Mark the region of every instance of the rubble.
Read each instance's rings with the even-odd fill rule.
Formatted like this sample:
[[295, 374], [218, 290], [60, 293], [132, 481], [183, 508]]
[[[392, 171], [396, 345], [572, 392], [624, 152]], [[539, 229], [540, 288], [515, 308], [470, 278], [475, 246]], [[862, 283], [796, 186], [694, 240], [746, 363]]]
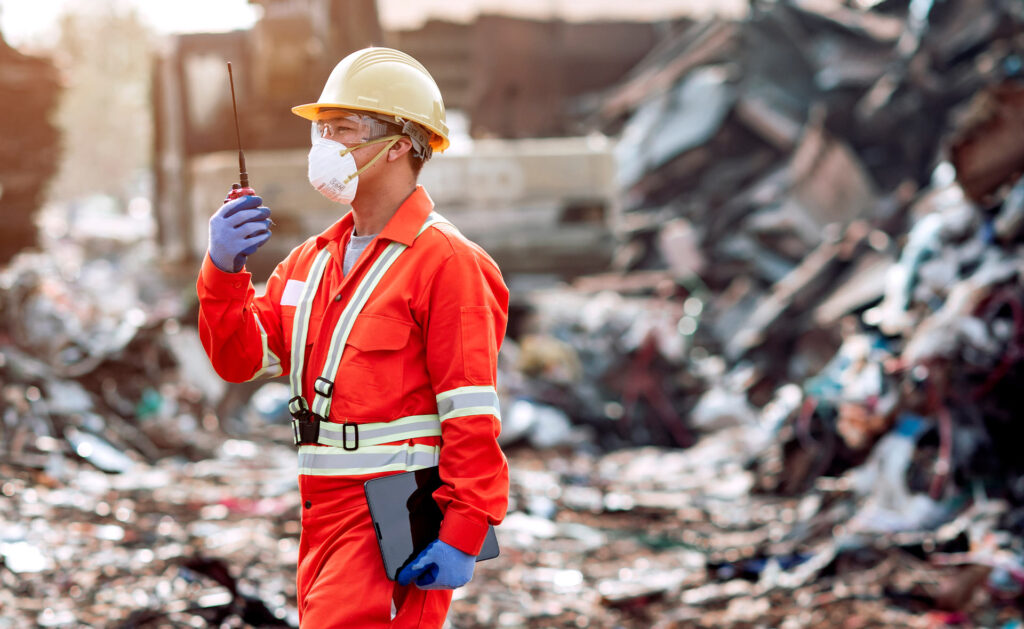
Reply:
[[[137, 626], [248, 624], [252, 626], [297, 626], [295, 609], [286, 607], [289, 591], [294, 599], [293, 569], [263, 564], [266, 553], [288, 557], [297, 553], [297, 523], [258, 521], [260, 517], [297, 508], [297, 495], [289, 502], [281, 495], [294, 490], [294, 459], [285, 445], [263, 453], [255, 443], [231, 439], [228, 424], [213, 413], [225, 387], [212, 373], [193, 328], [182, 325], [185, 308], [177, 291], [159, 280], [151, 243], [132, 234], [121, 240], [102, 230], [89, 237], [68, 238], [68, 216], [51, 209], [41, 217], [49, 225], [43, 251], [19, 254], [0, 273], [0, 440], [4, 452], [0, 464], [0, 582], [0, 627]], [[240, 485], [226, 492], [224, 478]], [[272, 439], [286, 444], [284, 432]], [[244, 462], [259, 453], [258, 462]]]
[[[637, 486], [573, 499], [583, 505], [604, 505], [600, 528], [610, 526], [608, 498], [631, 514], [670, 521], [695, 546], [701, 521], [713, 525], [700, 539], [706, 573], [659, 590], [635, 583], [641, 626], [835, 626], [858, 616], [871, 626], [941, 626], [948, 623], [1019, 623], [1019, 598], [1001, 599], [989, 564], [967, 562], [949, 573], [948, 556], [983, 545], [1012, 562], [1019, 563], [1024, 470], [1009, 443], [1018, 441], [1021, 309], [1023, 294], [1019, 221], [1024, 167], [1012, 138], [1019, 121], [1023, 15], [1009, 3], [889, 3], [866, 11], [824, 1], [758, 4], [748, 21], [695, 24], [661, 45], [594, 112], [604, 131], [621, 134], [619, 175], [627, 203], [618, 225], [623, 242], [615, 257], [618, 275], [581, 278], [572, 285], [529, 295], [528, 329], [576, 349], [579, 378], [559, 384], [527, 370], [510, 379], [507, 391], [562, 408], [605, 448], [645, 444], [686, 447], [708, 469], [715, 460], [695, 453], [707, 442], [759, 435], [750, 451], [734, 455], [735, 474], [727, 479], [704, 478], [653, 492]], [[800, 501], [806, 508], [797, 517], [773, 508], [775, 528], [750, 526], [751, 502], [771, 499]], [[655, 484], [688, 476], [659, 449], [639, 477]], [[733, 503], [696, 511], [688, 491], [705, 503], [720, 490]], [[645, 420], [638, 426], [626, 410], [640, 403]], [[785, 80], [772, 71], [766, 58], [792, 71]], [[633, 532], [641, 539], [658, 527], [649, 520]], [[700, 302], [699, 317], [688, 317], [683, 305]], [[622, 598], [613, 595], [603, 604], [619, 610]], [[746, 526], [734, 535], [730, 516]], [[780, 605], [779, 595], [805, 602]]]

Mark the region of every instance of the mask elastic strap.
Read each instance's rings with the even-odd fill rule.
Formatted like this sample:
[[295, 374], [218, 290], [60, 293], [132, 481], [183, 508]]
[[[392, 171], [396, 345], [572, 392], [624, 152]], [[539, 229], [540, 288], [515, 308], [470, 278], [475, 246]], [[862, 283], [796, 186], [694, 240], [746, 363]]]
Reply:
[[347, 184], [353, 179], [373, 165], [377, 161], [404, 136], [400, 135], [393, 135], [364, 142], [352, 147], [347, 147], [338, 154], [343, 157], [353, 151], [361, 147], [383, 142], [389, 143], [373, 158], [361, 168], [347, 177], [343, 184]]

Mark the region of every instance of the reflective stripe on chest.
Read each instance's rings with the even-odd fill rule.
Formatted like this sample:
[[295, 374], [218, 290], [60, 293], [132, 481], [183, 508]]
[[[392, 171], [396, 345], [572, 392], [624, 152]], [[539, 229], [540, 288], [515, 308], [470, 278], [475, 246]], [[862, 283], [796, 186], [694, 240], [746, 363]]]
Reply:
[[[398, 242], [390, 242], [373, 263], [361, 281], [344, 309], [332, 334], [328, 354], [320, 374], [313, 386], [315, 395], [311, 409], [313, 413], [321, 418], [327, 419], [330, 413], [334, 384], [347, 342], [356, 320], [369, 298], [388, 270], [408, 246]], [[313, 301], [320, 286], [330, 255], [326, 248], [319, 252], [312, 265], [298, 300], [293, 325], [290, 380], [291, 398], [304, 402], [302, 387], [306, 342], [308, 335]], [[417, 234], [417, 238], [429, 227], [439, 223], [451, 224], [437, 213], [431, 212]], [[438, 424], [437, 435], [441, 431]]]

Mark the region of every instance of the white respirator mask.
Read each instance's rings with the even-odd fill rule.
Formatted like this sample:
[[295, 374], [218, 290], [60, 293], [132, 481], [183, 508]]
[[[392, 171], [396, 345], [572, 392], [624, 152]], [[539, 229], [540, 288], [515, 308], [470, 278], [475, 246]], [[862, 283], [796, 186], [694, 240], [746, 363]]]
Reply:
[[355, 199], [358, 185], [358, 171], [356, 163], [350, 151], [343, 144], [323, 138], [316, 138], [313, 142], [308, 158], [308, 179], [311, 185], [329, 200], [342, 204], [349, 204]]
[[[308, 158], [308, 178], [311, 185], [329, 200], [343, 204], [350, 204], [355, 198], [358, 186], [358, 175], [370, 167], [401, 139], [402, 135], [392, 135], [366, 141], [351, 147], [327, 138], [317, 137], [315, 122], [312, 145]], [[358, 168], [351, 152], [361, 147], [382, 142], [388, 142], [377, 155], [361, 168]]]

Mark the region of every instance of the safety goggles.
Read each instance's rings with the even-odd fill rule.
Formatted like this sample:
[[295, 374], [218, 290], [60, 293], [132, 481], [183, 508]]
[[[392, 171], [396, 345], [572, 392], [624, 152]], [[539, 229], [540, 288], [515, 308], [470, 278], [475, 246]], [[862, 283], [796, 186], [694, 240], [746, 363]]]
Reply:
[[320, 118], [311, 123], [311, 142], [319, 138], [329, 139], [345, 144], [358, 144], [396, 135], [404, 135], [412, 141], [414, 154], [424, 159], [429, 159], [433, 153], [430, 144], [430, 134], [421, 125], [399, 119], [394, 122], [388, 122], [367, 113], [341, 109], [325, 109], [320, 111]]
[[390, 125], [369, 115], [350, 112], [343, 110], [330, 110], [324, 112], [321, 118], [312, 122], [311, 127], [311, 141], [321, 138], [333, 140], [343, 144], [361, 143], [398, 133], [398, 128], [394, 125]]

